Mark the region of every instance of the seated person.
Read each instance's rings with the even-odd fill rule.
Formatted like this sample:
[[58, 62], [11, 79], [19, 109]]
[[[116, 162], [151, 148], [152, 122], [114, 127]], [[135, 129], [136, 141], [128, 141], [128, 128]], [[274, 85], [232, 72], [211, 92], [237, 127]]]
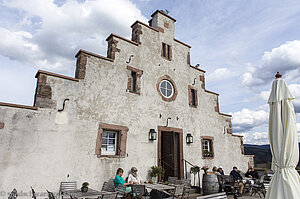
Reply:
[[220, 165], [217, 171], [222, 175], [224, 175], [223, 167], [221, 166]]
[[259, 176], [257, 171], [253, 169], [255, 168], [252, 166], [251, 165], [245, 175], [247, 177], [254, 179], [259, 179]]
[[221, 175], [221, 174], [218, 170], [216, 166], [214, 166], [212, 170], [216, 175]]
[[239, 187], [239, 195], [242, 195], [243, 191], [244, 185], [241, 181], [238, 181], [242, 179], [242, 177], [238, 171], [236, 166], [234, 166], [232, 171], [230, 173], [231, 177], [232, 176], [235, 183], [236, 184], [234, 185]]
[[[132, 181], [129, 181], [127, 184], [122, 177], [123, 173], [124, 172], [122, 168], [118, 168], [117, 171], [114, 181], [114, 185], [116, 189], [117, 188], [121, 185], [124, 186], [132, 184]], [[126, 187], [125, 192], [125, 197], [127, 198], [131, 198], [130, 194], [128, 194], [132, 192], [132, 191], [131, 187]]]
[[[138, 171], [136, 167], [132, 167], [130, 173], [128, 177], [128, 182], [132, 181], [134, 185], [135, 184], [141, 184], [143, 183], [142, 179], [137, 173]], [[145, 183], [148, 183], [146, 180]]]

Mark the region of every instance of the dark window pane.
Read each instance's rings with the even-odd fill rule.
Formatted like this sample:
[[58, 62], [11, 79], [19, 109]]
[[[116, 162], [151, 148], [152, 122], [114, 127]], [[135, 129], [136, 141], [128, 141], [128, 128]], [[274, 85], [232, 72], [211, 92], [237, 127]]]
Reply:
[[115, 138], [116, 133], [110, 133], [109, 136], [109, 138]]
[[167, 85], [167, 89], [172, 89], [172, 86], [169, 82]]
[[103, 138], [109, 137], [108, 136], [108, 132], [107, 131], [103, 131]]
[[107, 144], [107, 139], [102, 139], [102, 144]]
[[171, 90], [167, 90], [167, 97], [171, 96], [172, 92]]
[[114, 145], [115, 144], [115, 140], [114, 139], [110, 139], [109, 142], [109, 144]]

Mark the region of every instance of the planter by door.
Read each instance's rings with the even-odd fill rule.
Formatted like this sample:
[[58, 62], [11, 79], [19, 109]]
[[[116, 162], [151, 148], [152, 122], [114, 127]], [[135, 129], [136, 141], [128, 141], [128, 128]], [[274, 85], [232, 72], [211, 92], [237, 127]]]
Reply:
[[204, 195], [205, 194], [209, 194], [218, 193], [219, 191], [219, 187], [217, 175], [213, 174], [203, 174], [202, 183], [202, 187]]

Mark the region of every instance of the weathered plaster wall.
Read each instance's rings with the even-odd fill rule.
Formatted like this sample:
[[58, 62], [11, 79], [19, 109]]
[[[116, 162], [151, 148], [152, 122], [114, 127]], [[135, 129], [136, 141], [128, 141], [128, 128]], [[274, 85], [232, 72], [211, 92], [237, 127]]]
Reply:
[[[218, 95], [208, 92], [201, 86], [200, 76], [204, 75], [203, 71], [192, 68], [187, 61], [189, 47], [174, 40], [174, 21], [158, 13], [156, 24], [163, 29], [167, 29], [164, 33], [142, 25], [140, 38], [141, 46], [115, 36], [111, 38], [117, 41], [117, 48], [121, 50], [115, 53], [113, 61], [87, 54], [85, 77], [77, 81], [47, 75], [46, 82], [51, 88], [52, 94], [51, 100], [56, 107], [42, 108], [31, 110], [0, 106], [0, 121], [6, 125], [0, 131], [0, 189], [11, 190], [15, 187], [21, 190], [28, 190], [31, 185], [40, 192], [46, 189], [56, 192], [59, 188], [59, 184], [69, 174], [68, 180], [75, 180], [79, 183], [86, 181], [90, 182], [90, 187], [100, 189], [103, 182], [114, 176], [117, 168], [121, 167], [125, 169], [125, 174], [132, 166], [136, 166], [144, 179], [149, 178], [148, 174], [150, 167], [157, 164], [157, 141], [148, 141], [148, 131], [152, 128], [157, 130], [158, 126], [165, 126], [167, 118], [171, 116], [168, 127], [183, 128], [183, 158], [200, 166], [206, 165], [210, 167], [222, 165], [227, 175], [234, 166], [238, 166], [241, 170], [246, 171], [249, 158], [241, 154], [241, 140], [226, 131], [230, 128], [228, 121], [231, 117], [217, 113], [215, 108], [218, 104]], [[122, 158], [96, 157], [95, 152], [96, 140], [100, 123], [128, 126], [126, 157]], [[178, 91], [176, 101], [167, 102], [163, 101], [157, 91], [156, 86], [158, 79], [165, 75], [169, 75], [175, 83]], [[128, 73], [127, 65], [144, 71], [141, 77], [141, 90], [139, 95], [127, 91]], [[201, 136], [214, 136], [214, 159], [202, 159]], [[188, 85], [192, 85], [196, 77], [195, 86], [198, 90], [198, 108], [189, 107], [188, 94]], [[161, 45], [162, 41], [172, 46], [172, 61], [161, 57]], [[194, 144], [186, 145], [185, 138], [187, 133], [191, 133], [194, 138]], [[65, 98], [69, 98], [64, 111], [58, 112]], [[134, 55], [130, 63], [126, 63], [129, 59], [130, 55]], [[169, 25], [169, 30], [164, 25], [165, 20]]]

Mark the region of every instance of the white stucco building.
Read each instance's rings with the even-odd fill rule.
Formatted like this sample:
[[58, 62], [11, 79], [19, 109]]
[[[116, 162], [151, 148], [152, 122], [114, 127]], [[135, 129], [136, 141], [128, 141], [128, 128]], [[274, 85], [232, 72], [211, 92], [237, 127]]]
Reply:
[[[77, 61], [75, 78], [60, 75], [44, 71], [37, 71], [37, 85], [34, 106], [24, 106], [0, 102], [0, 190], [11, 191], [14, 187], [18, 190], [29, 190], [31, 185], [38, 191], [50, 190], [54, 192], [58, 191], [60, 182], [66, 180], [76, 180], [79, 185], [84, 181], [89, 181], [90, 187], [100, 189], [103, 182], [114, 176], [117, 168], [122, 167], [126, 173], [134, 165], [144, 179], [149, 178], [150, 167], [154, 165], [162, 165], [166, 171], [165, 177], [172, 176], [185, 177], [184, 159], [195, 165], [211, 167], [222, 165], [227, 175], [234, 165], [245, 171], [254, 157], [243, 155], [243, 137], [232, 135], [231, 116], [219, 112], [218, 94], [205, 89], [205, 71], [190, 64], [190, 46], [174, 38], [174, 19], [161, 11], [156, 11], [147, 25], [138, 21], [132, 25], [132, 40], [113, 34], [107, 38], [108, 45], [107, 56], [98, 55], [81, 49], [76, 55]], [[157, 140], [149, 140], [149, 130], [157, 132]], [[187, 134], [193, 135], [193, 143], [186, 143]]]

